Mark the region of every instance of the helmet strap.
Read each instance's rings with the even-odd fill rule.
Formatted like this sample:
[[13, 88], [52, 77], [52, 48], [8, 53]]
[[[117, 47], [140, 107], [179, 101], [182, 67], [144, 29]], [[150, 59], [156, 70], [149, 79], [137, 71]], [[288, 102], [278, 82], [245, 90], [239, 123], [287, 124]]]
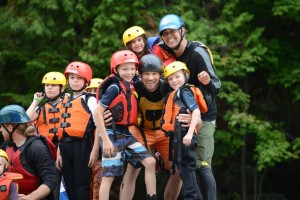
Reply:
[[19, 125], [18, 123], [13, 129], [12, 131], [9, 131], [6, 126], [3, 125], [4, 129], [8, 132], [11, 145], [12, 143], [13, 145], [13, 140], [12, 135], [15, 130], [16, 130]]
[[179, 30], [180, 32], [181, 37], [180, 41], [177, 46], [173, 49], [171, 50], [178, 50], [180, 47], [185, 34], [186, 33], [182, 33], [183, 31], [182, 32], [182, 28], [181, 26]]
[[182, 33], [182, 28], [181, 26], [178, 30], [180, 31], [181, 38], [180, 41], [176, 47], [172, 49], [173, 48], [171, 48], [167, 45], [166, 44], [164, 40], [163, 41], [162, 36], [161, 38], [166, 46], [174, 51], [174, 50], [178, 50], [180, 47], [182, 42], [185, 35], [185, 33]]

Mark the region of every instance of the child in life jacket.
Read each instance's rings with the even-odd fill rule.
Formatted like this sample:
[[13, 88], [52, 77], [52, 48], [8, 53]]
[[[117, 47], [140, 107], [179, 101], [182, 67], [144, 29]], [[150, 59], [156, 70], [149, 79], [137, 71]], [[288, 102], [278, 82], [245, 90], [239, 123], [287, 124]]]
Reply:
[[161, 47], [157, 45], [160, 39], [160, 37], [159, 36], [149, 37], [147, 38], [145, 30], [138, 26], [133, 26], [129, 28], [123, 33], [123, 40], [124, 46], [128, 49], [132, 51], [137, 55], [138, 59], [142, 57], [147, 54], [156, 54], [162, 61], [164, 66], [174, 61], [176, 61], [175, 60], [174, 56], [173, 56], [165, 50], [161, 48]]
[[90, 200], [91, 170], [92, 167], [98, 159], [99, 155], [99, 141], [97, 135], [95, 138], [95, 127], [92, 113], [97, 104], [96, 98], [90, 94], [85, 92], [85, 88], [89, 85], [92, 77], [92, 68], [87, 64], [82, 62], [76, 61], [70, 63], [66, 68], [64, 73], [67, 79], [69, 87], [72, 91], [72, 95], [66, 96], [62, 100], [60, 124], [61, 131], [58, 132], [59, 141], [60, 141], [57, 153], [56, 167], [61, 170], [64, 178], [68, 198], [74, 200]]
[[24, 178], [23, 177], [22, 174], [16, 173], [7, 172], [9, 163], [8, 155], [7, 154], [4, 150], [0, 149], [0, 199], [7, 200], [5, 199], [13, 200], [17, 200], [18, 198], [18, 184], [14, 181], [20, 179]]
[[[200, 116], [200, 110], [193, 93], [187, 84], [189, 76], [189, 71], [184, 63], [177, 61], [175, 61], [166, 66], [164, 70], [164, 76], [173, 90], [166, 98], [165, 105], [161, 122], [161, 127], [165, 134], [170, 137], [170, 141], [172, 148], [170, 149], [171, 159], [173, 162], [172, 168], [174, 172], [175, 168], [179, 173], [183, 182], [183, 193], [184, 199], [201, 199], [199, 188], [197, 187], [197, 182], [195, 172], [195, 151], [197, 144], [197, 137], [195, 136], [196, 130], [200, 127], [197, 127]], [[176, 118], [180, 113], [186, 113], [187, 109], [193, 114], [189, 128], [182, 128], [182, 127]]]
[[[115, 176], [122, 176], [124, 172], [123, 165], [125, 157], [125, 150], [129, 152], [135, 159], [145, 166], [145, 178], [147, 194], [147, 199], [156, 199], [156, 182], [155, 167], [156, 161], [143, 145], [136, 140], [128, 129], [128, 126], [136, 123], [137, 117], [137, 101], [134, 95], [134, 88], [132, 82], [132, 80], [138, 68], [138, 60], [136, 55], [132, 51], [126, 50], [114, 52], [111, 58], [111, 75], [106, 78], [101, 84], [97, 93], [99, 100], [99, 102], [94, 112], [96, 126], [101, 138], [102, 156], [103, 177], [100, 188], [100, 200], [109, 200], [109, 192]], [[110, 126], [105, 128], [103, 114], [107, 108], [111, 111], [113, 119]]]
[[58, 72], [49, 72], [44, 75], [42, 80], [43, 88], [44, 92], [37, 92], [34, 94], [34, 98], [30, 106], [26, 111], [31, 120], [32, 121], [36, 121], [35, 125], [37, 129], [39, 135], [42, 135], [49, 138], [57, 148], [58, 144], [58, 131], [61, 131], [60, 126], [60, 117], [61, 101], [62, 101], [61, 97], [65, 89], [66, 85], [66, 78], [62, 73]]
[[[60, 121], [61, 115], [60, 111], [62, 104], [61, 105], [62, 98], [66, 85], [66, 79], [63, 73], [57, 72], [49, 72], [44, 75], [42, 80], [43, 92], [35, 92], [33, 100], [26, 112], [33, 123], [35, 121], [35, 126], [37, 130], [38, 134], [46, 137], [54, 144], [57, 149], [59, 141], [58, 138], [58, 132], [61, 131], [60, 126]], [[58, 200], [59, 198], [60, 187], [56, 187], [55, 192], [54, 190], [55, 199]], [[57, 179], [59, 183], [61, 183], [62, 177], [61, 173], [56, 168]]]
[[[102, 178], [102, 172], [103, 174], [102, 165], [102, 159], [101, 161], [102, 156], [100, 153], [98, 159], [92, 167], [92, 175], [91, 188], [91, 192], [90, 194], [91, 200], [99, 200], [99, 189], [101, 184]], [[102, 81], [104, 80], [100, 78], [92, 78], [90, 83], [88, 87], [85, 88], [86, 92], [93, 94], [96, 96], [97, 89]]]

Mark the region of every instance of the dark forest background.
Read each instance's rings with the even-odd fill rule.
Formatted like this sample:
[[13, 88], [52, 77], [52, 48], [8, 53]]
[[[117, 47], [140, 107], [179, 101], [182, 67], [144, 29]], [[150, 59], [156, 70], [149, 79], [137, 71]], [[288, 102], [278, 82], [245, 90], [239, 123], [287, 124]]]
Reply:
[[[299, 65], [300, 47], [300, 0], [294, 0], [174, 0], [141, 0], [137, 1], [117, 0], [90, 1], [85, 0], [1, 0], [0, 8], [0, 107], [13, 103], [28, 107], [32, 100], [34, 92], [42, 90], [41, 80], [44, 74], [50, 71], [64, 71], [68, 63], [78, 59], [92, 65], [94, 77], [104, 78], [109, 72], [109, 61], [113, 52], [123, 48], [122, 35], [125, 30], [134, 25], [143, 26], [149, 36], [158, 35], [158, 22], [162, 16], [171, 13], [180, 15], [187, 26], [187, 39], [198, 40], [206, 44], [213, 52], [217, 73], [222, 82], [222, 90], [218, 97], [218, 115], [213, 168], [217, 183], [219, 200], [234, 199], [269, 200], [300, 200], [300, 163], [299, 159], [300, 147], [300, 69]], [[143, 180], [139, 179], [137, 186], [137, 196], [143, 192]], [[159, 184], [159, 192], [163, 187], [165, 174], [158, 176]]]

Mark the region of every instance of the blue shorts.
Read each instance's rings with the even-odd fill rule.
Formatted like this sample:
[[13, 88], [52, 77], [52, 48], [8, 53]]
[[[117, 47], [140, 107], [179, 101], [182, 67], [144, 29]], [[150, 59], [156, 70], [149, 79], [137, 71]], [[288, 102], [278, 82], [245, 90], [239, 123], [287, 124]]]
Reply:
[[[106, 129], [107, 133], [110, 139], [114, 146], [114, 151], [110, 158], [109, 158], [104, 155], [102, 155], [102, 160], [103, 176], [105, 177], [114, 176], [122, 176], [124, 173], [124, 167], [123, 167], [125, 160], [125, 151], [126, 151], [131, 154], [130, 155], [130, 160], [135, 163], [137, 163], [140, 161], [152, 156], [143, 145], [134, 138], [133, 135], [127, 135], [119, 133], [115, 134], [112, 133], [114, 132], [110, 129]], [[102, 147], [102, 142], [101, 145]]]

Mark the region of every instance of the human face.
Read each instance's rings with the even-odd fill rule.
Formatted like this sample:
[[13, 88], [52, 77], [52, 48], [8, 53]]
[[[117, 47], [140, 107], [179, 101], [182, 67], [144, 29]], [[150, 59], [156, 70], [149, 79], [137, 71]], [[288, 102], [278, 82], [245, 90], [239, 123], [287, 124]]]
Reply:
[[131, 82], [136, 73], [136, 68], [135, 63], [122, 63], [124, 64], [120, 64], [116, 69], [117, 72], [122, 79], [127, 82]]
[[86, 91], [93, 94], [96, 94], [97, 88], [89, 88], [91, 89], [87, 89]]
[[172, 49], [177, 47], [177, 46], [181, 40], [181, 33], [182, 29], [181, 28], [179, 29], [168, 29], [164, 30], [161, 36], [165, 44]]
[[0, 174], [2, 174], [3, 173], [5, 168], [6, 168], [7, 163], [6, 158], [5, 158], [1, 156], [0, 159]]
[[46, 96], [50, 99], [52, 99], [56, 97], [60, 94], [60, 85], [54, 84], [45, 84], [44, 88]]
[[81, 76], [76, 74], [70, 73], [68, 77], [68, 81], [69, 85], [72, 90], [77, 91], [82, 89], [86, 81], [84, 80], [86, 79]]
[[143, 72], [141, 75], [142, 82], [145, 88], [148, 92], [154, 92], [159, 86], [160, 79], [161, 75], [159, 72]]
[[177, 71], [169, 76], [168, 76], [167, 80], [171, 88], [173, 88], [175, 90], [184, 85], [186, 81], [186, 78], [183, 70], [178, 70], [180, 71]]
[[136, 53], [138, 54], [142, 52], [143, 52], [145, 45], [144, 38], [141, 36], [139, 36], [134, 39], [130, 41], [131, 50]]

